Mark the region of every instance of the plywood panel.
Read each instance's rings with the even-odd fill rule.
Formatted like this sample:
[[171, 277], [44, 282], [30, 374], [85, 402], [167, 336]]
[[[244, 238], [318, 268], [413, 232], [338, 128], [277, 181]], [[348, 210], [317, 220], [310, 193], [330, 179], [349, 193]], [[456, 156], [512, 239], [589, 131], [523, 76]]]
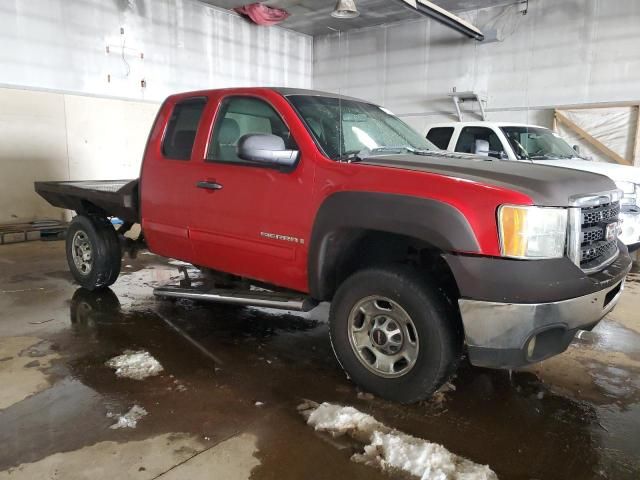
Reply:
[[61, 210], [51, 207], [33, 191], [33, 180], [64, 180], [68, 178], [64, 106], [62, 95], [52, 93], [0, 88], [0, 223], [8, 223], [45, 217], [60, 219], [62, 214]]
[[140, 165], [149, 131], [159, 107], [158, 104], [68, 95], [64, 95], [66, 118], [70, 177], [74, 180], [101, 179], [138, 178]]

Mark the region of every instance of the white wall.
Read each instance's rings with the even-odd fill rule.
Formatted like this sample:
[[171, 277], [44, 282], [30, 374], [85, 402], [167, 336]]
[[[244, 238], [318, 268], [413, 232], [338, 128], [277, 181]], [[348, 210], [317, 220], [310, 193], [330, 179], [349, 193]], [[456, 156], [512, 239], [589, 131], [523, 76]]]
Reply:
[[[312, 80], [312, 38], [285, 29], [260, 27], [251, 24], [231, 12], [214, 8], [194, 0], [1, 0], [0, 5], [0, 38], [3, 47], [0, 53], [0, 83], [5, 84], [137, 99], [160, 101], [171, 93], [197, 89], [237, 86], [268, 85], [310, 87]], [[146, 89], [139, 86], [142, 79], [147, 83]], [[122, 26], [125, 35], [119, 34]]]
[[[63, 212], [50, 206], [33, 192], [33, 180], [46, 180], [132, 178], [137, 176], [149, 128], [161, 101], [169, 94], [189, 90], [238, 86], [269, 85], [309, 88], [312, 83], [312, 38], [283, 29], [254, 26], [234, 14], [191, 0], [0, 0], [0, 88], [0, 110], [0, 224], [46, 217], [60, 218]], [[142, 78], [146, 81], [146, 88], [140, 87]]]
[[[378, 28], [366, 29], [316, 38], [314, 44], [314, 87], [368, 99], [385, 105], [421, 131], [430, 123], [455, 119], [453, 104], [446, 96], [455, 86], [458, 91], [473, 90], [488, 96], [489, 119], [535, 123], [551, 126], [553, 106], [622, 101], [640, 101], [639, 79], [640, 75], [640, 0], [529, 0], [529, 15], [520, 16], [514, 7], [496, 7], [469, 12], [464, 16], [484, 30], [497, 32], [504, 40], [484, 43], [472, 41], [428, 19]], [[467, 119], [478, 118], [468, 114]]]

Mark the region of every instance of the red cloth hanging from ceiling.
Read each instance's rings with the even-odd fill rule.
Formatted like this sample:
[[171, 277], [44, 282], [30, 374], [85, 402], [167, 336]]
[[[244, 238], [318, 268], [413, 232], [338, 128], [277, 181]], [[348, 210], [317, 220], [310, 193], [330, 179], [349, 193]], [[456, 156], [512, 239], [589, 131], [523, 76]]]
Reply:
[[288, 18], [290, 14], [285, 10], [264, 5], [259, 2], [254, 3], [239, 7], [234, 8], [235, 11], [240, 14], [248, 17], [255, 23], [259, 25], [274, 25]]

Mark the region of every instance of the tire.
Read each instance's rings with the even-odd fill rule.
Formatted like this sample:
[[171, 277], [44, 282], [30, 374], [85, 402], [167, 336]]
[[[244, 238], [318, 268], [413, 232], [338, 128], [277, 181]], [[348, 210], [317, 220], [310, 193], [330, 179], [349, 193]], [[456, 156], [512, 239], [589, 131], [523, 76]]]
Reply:
[[[427, 398], [449, 379], [457, 367], [462, 351], [462, 328], [458, 312], [451, 306], [442, 292], [414, 269], [400, 265], [358, 271], [344, 281], [337, 291], [332, 303], [329, 317], [331, 340], [335, 355], [343, 368], [354, 382], [366, 390], [382, 398], [403, 403], [412, 403]], [[383, 374], [373, 361], [381, 357], [383, 365], [400, 354], [405, 355], [400, 360], [387, 366]], [[386, 352], [375, 342], [381, 343], [386, 339]], [[401, 346], [398, 346], [398, 334], [392, 332], [400, 332]], [[361, 314], [361, 310], [369, 311], [370, 315]], [[390, 331], [392, 336], [385, 335]]]
[[71, 272], [76, 282], [86, 289], [91, 291], [111, 286], [116, 280], [120, 272], [122, 254], [116, 231], [108, 220], [104, 218], [78, 215], [72, 221], [68, 229], [66, 237], [66, 249], [67, 261]]

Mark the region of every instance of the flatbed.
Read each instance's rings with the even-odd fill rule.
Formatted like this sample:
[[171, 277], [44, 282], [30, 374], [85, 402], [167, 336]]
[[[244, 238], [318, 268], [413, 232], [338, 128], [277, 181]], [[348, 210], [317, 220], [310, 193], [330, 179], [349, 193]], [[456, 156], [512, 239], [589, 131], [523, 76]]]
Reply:
[[35, 182], [35, 191], [52, 205], [82, 213], [97, 213], [110, 217], [115, 216], [126, 222], [138, 223], [140, 219], [138, 195], [138, 179], [127, 179], [125, 180], [59, 181], [53, 181]]

